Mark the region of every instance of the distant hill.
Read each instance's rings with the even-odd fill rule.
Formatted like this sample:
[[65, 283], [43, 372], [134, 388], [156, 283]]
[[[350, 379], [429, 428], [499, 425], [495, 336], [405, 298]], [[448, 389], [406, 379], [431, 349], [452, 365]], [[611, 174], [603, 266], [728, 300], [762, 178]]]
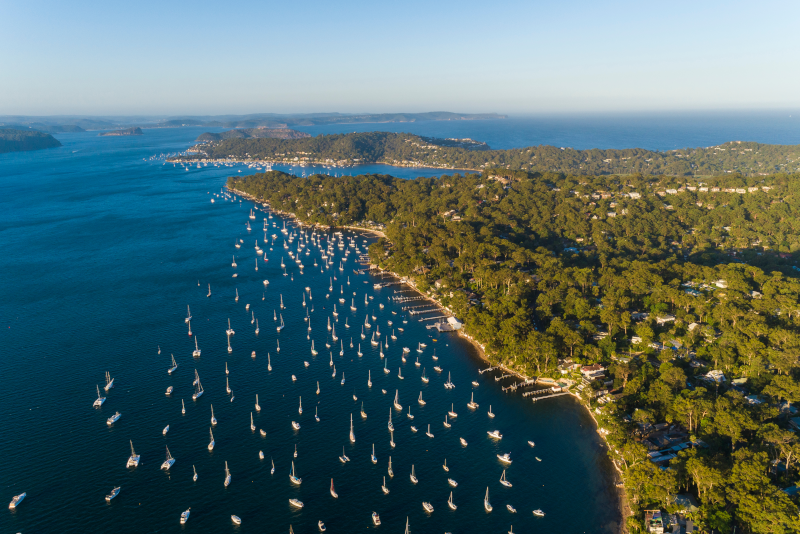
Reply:
[[24, 130], [8, 128], [0, 128], [0, 153], [37, 150], [62, 146], [61, 143], [49, 134], [33, 130]]
[[198, 145], [188, 150], [195, 154], [188, 159], [206, 158], [217, 159], [256, 159], [277, 162], [301, 162], [346, 165], [376, 163], [410, 167], [419, 166], [449, 169], [482, 170], [494, 168], [558, 172], [580, 175], [640, 174], [647, 175], [707, 176], [731, 173], [753, 176], [784, 172], [800, 172], [800, 145], [773, 145], [736, 141], [713, 147], [658, 151], [638, 149], [579, 150], [542, 145], [508, 150], [492, 150], [486, 144], [467, 139], [439, 139], [406, 134], [379, 132], [326, 135], [299, 139], [230, 138]]
[[22, 130], [36, 130], [47, 133], [71, 133], [84, 132], [85, 129], [75, 124], [54, 124], [39, 122], [32, 122], [34, 123], [16, 124], [8, 124], [4, 127]]
[[311, 135], [300, 131], [284, 128], [250, 128], [248, 129], [237, 129], [226, 131], [219, 133], [211, 133], [207, 132], [200, 135], [196, 141], [218, 141], [226, 139], [268, 138], [283, 139], [298, 139], [311, 137]]
[[138, 126], [130, 128], [108, 132], [100, 133], [99, 136], [130, 136], [143, 135], [142, 131]]

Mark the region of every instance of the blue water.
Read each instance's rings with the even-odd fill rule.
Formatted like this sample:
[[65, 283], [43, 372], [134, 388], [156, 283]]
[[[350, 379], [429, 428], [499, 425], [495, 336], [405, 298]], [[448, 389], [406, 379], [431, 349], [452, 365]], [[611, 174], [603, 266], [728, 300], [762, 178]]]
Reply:
[[[249, 234], [245, 227], [251, 202], [209, 202], [230, 175], [246, 167], [183, 169], [149, 157], [186, 148], [202, 129], [147, 130], [142, 137], [99, 137], [91, 133], [58, 135], [64, 147], [44, 151], [0, 155], [0, 244], [0, 273], [0, 348], [0, 499], [26, 491], [27, 498], [16, 511], [0, 510], [0, 532], [208, 532], [314, 532], [322, 519], [330, 532], [365, 532], [373, 529], [369, 515], [376, 510], [384, 522], [375, 532], [402, 532], [407, 516], [413, 532], [506, 532], [512, 523], [516, 532], [603, 532], [618, 520], [611, 467], [587, 413], [568, 397], [538, 403], [501, 392], [494, 373], [477, 374], [483, 365], [470, 345], [451, 334], [434, 339], [416, 318], [402, 325], [402, 309], [388, 300], [394, 289], [372, 290], [373, 277], [353, 274], [354, 260], [346, 261], [346, 271], [313, 269], [317, 251], [303, 257], [305, 275], [286, 256], [280, 240], [255, 272], [254, 241], [263, 239], [261, 211]], [[333, 354], [338, 376], [332, 379], [325, 325], [340, 287], [356, 294], [357, 313], [339, 305], [336, 331], [345, 341], [344, 356]], [[391, 374], [385, 375], [378, 351], [358, 336], [366, 313], [375, 314], [382, 335], [390, 333], [389, 319], [406, 330], [385, 350]], [[396, 449], [390, 449], [387, 422], [395, 389], [416, 419], [394, 412]], [[311, 357], [301, 296], [306, 285], [312, 290], [312, 335], [320, 355]], [[117, 380], [101, 409], [91, 407], [106, 370]], [[503, 467], [495, 455], [510, 451], [514, 463], [506, 470], [512, 489], [498, 484]], [[256, 393], [263, 409], [254, 422], [269, 433], [264, 440], [249, 428]], [[218, 420], [215, 451], [207, 451], [211, 403]], [[194, 342], [184, 321], [188, 303], [202, 356], [193, 359]], [[414, 363], [419, 340], [429, 345], [419, 357], [431, 381], [425, 386]], [[286, 329], [278, 334], [272, 318], [282, 294]], [[197, 368], [206, 394], [192, 402], [192, 374]], [[391, 455], [395, 474], [386, 496], [379, 490]], [[130, 439], [143, 460], [137, 469], [126, 469]], [[168, 445], [177, 462], [167, 474], [159, 469]], [[448, 430], [441, 424], [452, 402], [459, 416]], [[293, 458], [303, 485], [294, 487], [287, 478]], [[225, 336], [228, 317], [235, 331], [229, 356]], [[494, 511], [486, 514], [481, 503], [488, 485]], [[356, 444], [347, 441], [350, 414], [354, 414]], [[307, 504], [301, 512], [289, 507], [288, 498], [298, 498]], [[260, 335], [255, 336], [247, 302], [260, 322]], [[235, 399], [232, 403], [225, 390], [225, 362]], [[224, 461], [229, 462], [233, 483], [224, 488]], [[103, 498], [116, 485], [122, 493], [108, 505]], [[180, 365], [173, 375], [166, 374], [172, 352]], [[480, 409], [471, 412], [466, 405], [473, 390]], [[294, 279], [282, 276], [279, 264], [283, 256]], [[191, 506], [189, 524], [179, 526], [180, 513]], [[351, 337], [362, 346], [362, 359], [348, 346]], [[123, 417], [110, 428], [105, 420], [117, 410]], [[400, 363], [402, 346], [413, 348], [407, 363]], [[498, 443], [485, 433], [497, 428], [505, 437]], [[352, 461], [344, 466], [338, 461], [343, 445]], [[445, 505], [451, 490], [458, 508], [454, 513]], [[328, 493], [331, 477], [340, 496], [336, 501]], [[444, 373], [433, 371], [434, 348]], [[442, 387], [450, 371], [456, 390]], [[428, 516], [421, 501], [430, 501], [436, 510]], [[240, 527], [231, 525], [231, 513], [244, 519]], [[420, 484], [408, 480], [412, 463]], [[543, 519], [530, 514], [537, 507], [547, 512]], [[369, 461], [373, 442], [379, 464]], [[169, 385], [176, 387], [172, 398], [164, 395]], [[427, 406], [415, 403], [421, 390]], [[270, 475], [270, 458], [274, 459], [277, 473]], [[334, 275], [334, 294], [325, 298]], [[290, 427], [292, 419], [301, 423], [299, 432]], [[358, 415], [363, 401], [368, 420]], [[296, 412], [301, 395], [305, 412]], [[424, 436], [428, 423], [435, 438]], [[375, 297], [366, 308], [363, 295]], [[191, 481], [194, 464], [200, 480]], [[497, 418], [485, 415], [490, 404]], [[274, 370], [266, 370], [269, 352]], [[366, 388], [370, 370], [374, 387]], [[448, 476], [460, 483], [451, 489]], [[322, 422], [313, 421], [316, 407]]]
[[410, 123], [355, 124], [338, 124], [327, 126], [297, 127], [311, 135], [371, 131], [401, 132], [442, 138], [467, 137], [488, 143], [491, 148], [500, 149], [518, 148], [542, 144], [579, 149], [607, 149], [640, 148], [652, 150], [667, 150], [689, 147], [706, 147], [737, 140], [777, 144], [800, 144], [800, 112], [761, 111], [757, 112], [725, 112], [637, 114], [581, 114], [552, 116], [544, 115], [485, 121], [425, 121]]

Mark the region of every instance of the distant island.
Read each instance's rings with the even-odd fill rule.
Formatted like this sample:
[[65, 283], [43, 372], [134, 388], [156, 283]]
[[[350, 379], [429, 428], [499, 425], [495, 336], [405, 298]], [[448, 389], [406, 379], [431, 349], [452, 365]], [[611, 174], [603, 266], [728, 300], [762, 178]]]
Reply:
[[130, 128], [101, 133], [99, 136], [130, 136], [143, 135], [141, 128], [137, 127]]
[[270, 138], [283, 139], [298, 139], [311, 137], [310, 134], [286, 128], [263, 128], [251, 128], [230, 130], [219, 133], [213, 133], [207, 132], [200, 135], [195, 141], [218, 141], [228, 139]]
[[49, 134], [34, 130], [23, 130], [11, 128], [0, 128], [0, 153], [4, 153], [37, 150], [62, 146], [60, 142]]
[[470, 170], [478, 171], [498, 167], [528, 171], [553, 172], [588, 175], [626, 175], [631, 174], [685, 176], [707, 176], [731, 173], [753, 176], [800, 171], [800, 145], [773, 145], [736, 141], [713, 147], [658, 151], [639, 149], [578, 150], [544, 145], [506, 150], [493, 150], [485, 143], [468, 139], [441, 139], [400, 133], [369, 132], [363, 133], [324, 135], [300, 139], [251, 138], [212, 140], [191, 147], [182, 159], [197, 160], [238, 160], [347, 166], [369, 163], [381, 163], [396, 166]]

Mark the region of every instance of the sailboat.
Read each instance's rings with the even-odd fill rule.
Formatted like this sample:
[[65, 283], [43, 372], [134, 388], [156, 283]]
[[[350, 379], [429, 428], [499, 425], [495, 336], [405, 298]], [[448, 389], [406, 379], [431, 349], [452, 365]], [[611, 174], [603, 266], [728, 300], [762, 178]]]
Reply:
[[200, 382], [199, 375], [198, 376], [196, 369], [195, 371], [196, 383], [195, 388], [195, 392], [192, 396], [192, 400], [196, 400], [202, 395], [204, 391], [202, 386]]
[[272, 369], [271, 363], [270, 360], [270, 356], [268, 352], [268, 371], [271, 371]]
[[106, 386], [105, 384], [104, 389], [107, 393], [109, 391], [108, 390], [114, 387], [114, 381], [115, 379], [111, 377], [109, 372], [106, 372]]
[[402, 380], [403, 379], [405, 378], [402, 375], [402, 370], [403, 369], [399, 368], [398, 373], [398, 378]]
[[207, 297], [210, 297], [211, 296], [211, 292], [210, 283], [208, 285], [208, 292]]
[[300, 397], [299, 400], [299, 406], [298, 413], [301, 414], [302, 414], [302, 397]]
[[183, 399], [181, 400], [182, 406], [182, 415], [185, 415], [186, 411], [185, 409], [185, 405]]
[[389, 490], [386, 485], [385, 476], [383, 478], [383, 483], [382, 487], [381, 487], [384, 494], [388, 494], [389, 492]]
[[253, 415], [251, 411], [251, 418], [250, 416], [251, 422], [250, 426], [251, 432], [254, 432], [256, 429], [255, 424], [254, 426]]
[[282, 313], [280, 316], [280, 325], [276, 327], [276, 329], [279, 333], [285, 326], [284, 322], [282, 318]]
[[174, 355], [171, 355], [172, 366], [168, 370], [168, 374], [171, 374], [177, 369], [178, 365], [175, 360], [174, 357]]
[[375, 455], [375, 451], [374, 444], [373, 442], [372, 451], [371, 460], [373, 464], [376, 464], [377, 462], [377, 458]]
[[126, 466], [127, 467], [129, 468], [138, 466], [140, 461], [140, 455], [136, 455], [132, 444], [132, 440], [130, 441], [131, 449], [131, 455], [128, 460]]
[[451, 428], [451, 424], [449, 423], [447, 417], [448, 417], [447, 414], [445, 420], [443, 424], [444, 424], [445, 428]]
[[[371, 387], [372, 385], [371, 378], [371, 372], [372, 371], [368, 370], [368, 387], [372, 388]], [[359, 356], [361, 355], [359, 351]]]
[[362, 358], [363, 354], [360, 348], [360, 342], [358, 345], [358, 350], [357, 354], [360, 358], [361, 356]]
[[331, 481], [330, 492], [333, 498], [338, 498], [338, 493], [335, 491], [334, 486], [333, 479], [331, 479]]
[[238, 288], [236, 288], [235, 291], [235, 301], [238, 302], [239, 298], [238, 292]]
[[413, 484], [417, 484], [418, 482], [418, 480], [416, 476], [415, 475], [414, 466], [412, 463], [412, 470], [410, 475], [410, 479]]
[[317, 423], [318, 421], [319, 423], [320, 419], [317, 412], [318, 408], [319, 407], [315, 407], [315, 419]]
[[312, 340], [311, 349], [311, 353], [314, 357], [315, 356], [319, 353], [315, 350], [314, 344], [314, 341]]
[[230, 342], [230, 335], [228, 335], [227, 338], [227, 347], [228, 353], [232, 353], [232, 348]]
[[395, 448], [395, 443], [393, 440], [393, 431], [390, 431], [390, 446], [391, 448]]
[[227, 460], [225, 463], [225, 473], [224, 486], [227, 487], [230, 485], [231, 481], [231, 475], [228, 467]]
[[478, 403], [475, 403], [474, 400], [474, 391], [471, 396], [471, 400], [468, 404], [468, 407], [472, 409], [475, 409], [479, 407]]
[[457, 415], [454, 411], [454, 406], [455, 405], [451, 404], [451, 409], [448, 413], [449, 416], [456, 419]]
[[426, 404], [426, 400], [425, 402], [422, 397], [422, 394], [421, 391], [418, 400], [418, 402], [419, 404], [424, 406]]
[[491, 404], [489, 410], [487, 413], [487, 414], [490, 418], [494, 418], [495, 416], [491, 409]]
[[433, 438], [434, 436], [430, 431], [430, 424], [428, 424], [428, 432], [427, 430], [426, 434], [429, 438]]
[[271, 457], [271, 475], [274, 475], [275, 470], [274, 461]]
[[428, 382], [429, 384], [429, 379], [426, 375], [425, 373], [425, 369], [423, 367], [423, 372], [421, 378], [422, 382], [427, 384]]
[[233, 256], [233, 258], [231, 266], [235, 268], [236, 266], [237, 268], [237, 264], [235, 260], [235, 256]]
[[231, 389], [229, 385], [229, 378], [230, 377], [226, 376], [226, 391], [229, 395], [231, 393]]
[[255, 334], [258, 335], [260, 330], [259, 327], [258, 323], [258, 319], [256, 319], [256, 325]]
[[98, 396], [97, 398], [93, 403], [93, 407], [101, 407], [104, 402], [105, 402], [106, 398], [101, 396], [99, 392], [99, 385], [95, 387], [97, 387], [97, 392]]
[[201, 351], [198, 346], [198, 343], [196, 335], [194, 338], [195, 342], [195, 349], [193, 352], [193, 357], [200, 357], [201, 353]]
[[175, 460], [171, 455], [169, 451], [168, 447], [166, 447], [166, 460], [162, 463], [161, 468], [163, 470], [167, 471], [171, 468], [175, 461]]
[[198, 477], [195, 466], [193, 464], [193, 481], [196, 482], [198, 478]]
[[291, 466], [290, 479], [292, 483], [299, 485], [302, 483], [302, 479], [297, 477], [296, 478], [294, 464], [292, 460]]
[[343, 356], [344, 354], [343, 345], [343, 341], [340, 341], [340, 356]]
[[393, 477], [393, 470], [392, 468], [391, 457], [389, 457], [388, 472], [390, 478]]
[[385, 361], [385, 365], [383, 370], [385, 375], [389, 373], [388, 366], [388, 357]]
[[350, 430], [349, 438], [351, 442], [351, 443], [355, 443], [355, 437], [353, 427], [353, 420], [352, 415], [351, 413]]
[[508, 481], [506, 479], [506, 475], [505, 477], [506, 471], [504, 468], [500, 479], [500, 483], [507, 487], [512, 487], [512, 484]]

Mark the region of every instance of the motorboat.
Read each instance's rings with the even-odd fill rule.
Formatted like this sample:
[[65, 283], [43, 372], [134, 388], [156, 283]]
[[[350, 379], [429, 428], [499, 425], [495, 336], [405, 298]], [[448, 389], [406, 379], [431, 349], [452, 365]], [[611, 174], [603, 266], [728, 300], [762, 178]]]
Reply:
[[109, 502], [116, 497], [120, 493], [121, 489], [121, 487], [114, 487], [111, 492], [107, 495], [105, 497], [106, 502]]

